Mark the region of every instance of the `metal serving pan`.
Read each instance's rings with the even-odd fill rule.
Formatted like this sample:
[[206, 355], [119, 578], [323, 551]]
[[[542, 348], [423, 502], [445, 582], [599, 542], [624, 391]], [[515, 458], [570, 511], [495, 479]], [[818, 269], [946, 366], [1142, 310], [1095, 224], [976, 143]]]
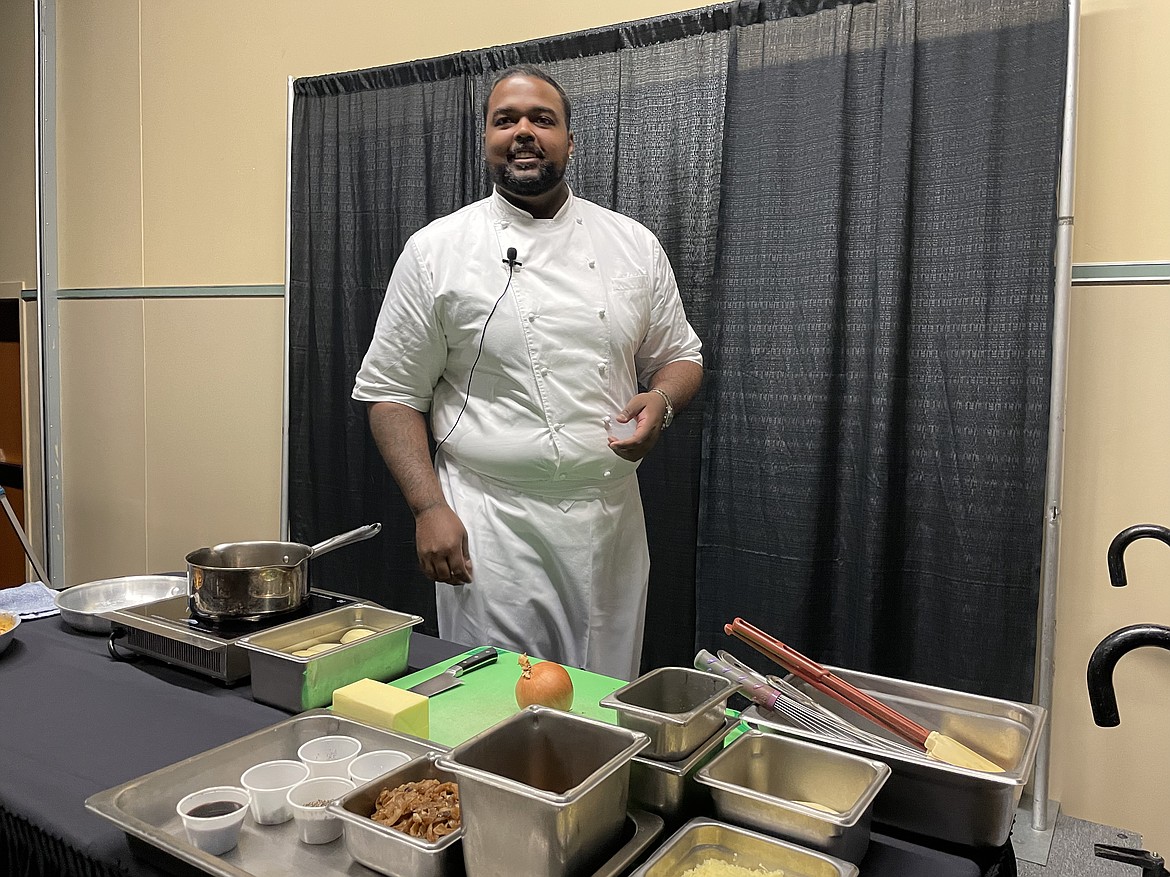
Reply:
[[328, 811], [342, 820], [345, 846], [356, 861], [369, 868], [388, 877], [444, 877], [462, 867], [462, 826], [433, 842], [413, 836], [369, 818], [383, 789], [394, 789], [405, 783], [436, 779], [441, 783], [458, 782], [454, 775], [437, 767], [433, 755], [414, 759], [375, 779], [347, 793], [328, 806]]
[[111, 612], [145, 604], [186, 593], [187, 581], [184, 576], [162, 575], [141, 575], [106, 579], [75, 585], [55, 593], [54, 600], [64, 621], [75, 629], [90, 633], [107, 634], [111, 633], [111, 621], [98, 614]]
[[187, 793], [215, 785], [238, 785], [241, 774], [249, 767], [267, 760], [296, 758], [297, 748], [308, 740], [331, 734], [346, 734], [361, 740], [364, 750], [391, 748], [416, 756], [447, 749], [442, 745], [371, 727], [333, 714], [326, 710], [315, 710], [290, 719], [87, 798], [85, 807], [120, 826], [128, 836], [217, 877], [283, 877], [290, 874], [312, 874], [316, 877], [344, 877], [353, 873], [353, 860], [341, 842], [317, 845], [301, 843], [294, 820], [278, 825], [258, 825], [247, 815], [237, 847], [221, 856], [212, 856], [189, 843], [174, 806]]
[[[925, 726], [966, 743], [1005, 768], [1004, 773], [990, 773], [961, 768], [912, 753], [903, 755], [870, 745], [849, 743], [790, 724], [781, 714], [753, 705], [740, 715], [750, 725], [887, 762], [893, 773], [874, 803], [873, 821], [936, 839], [968, 846], [1001, 846], [1008, 841], [1016, 809], [1024, 787], [1031, 773], [1047, 713], [1041, 706], [1013, 702], [833, 667], [834, 673]], [[787, 681], [859, 727], [889, 739], [893, 736], [793, 677]]]
[[[400, 677], [407, 669], [411, 629], [423, 620], [420, 616], [401, 613], [370, 604], [359, 603], [338, 608], [243, 637], [237, 643], [248, 651], [253, 699], [294, 713], [329, 705], [336, 689], [364, 678], [384, 681]], [[309, 656], [297, 656], [290, 652], [306, 645], [337, 641], [342, 634], [355, 627], [374, 629], [373, 635]]]
[[720, 819], [773, 835], [851, 862], [860, 863], [869, 847], [873, 801], [892, 773], [887, 764], [809, 742], [755, 731], [741, 735], [696, 774], [696, 781], [710, 787], [715, 813]]
[[[434, 754], [415, 759], [348, 793], [329, 806], [329, 810], [343, 820], [346, 847], [357, 862], [388, 877], [455, 877], [464, 873], [461, 842], [462, 828], [432, 843], [407, 835], [368, 818], [382, 789], [427, 778], [456, 782], [456, 777], [436, 766]], [[664, 821], [655, 814], [634, 810], [629, 812], [615, 852], [592, 877], [618, 877], [626, 873], [663, 831]]]
[[452, 749], [436, 763], [458, 777], [464, 828], [464, 859], [469, 877], [585, 873], [596, 867], [598, 856], [617, 845], [627, 811], [630, 759], [649, 743], [645, 735], [570, 713], [539, 706], [529, 706]]
[[712, 803], [709, 788], [695, 781], [695, 774], [721, 751], [727, 735], [738, 721], [728, 718], [720, 729], [690, 755], [679, 761], [659, 761], [640, 754], [631, 759], [629, 787], [629, 807], [644, 809], [661, 816], [670, 830], [692, 817], [710, 814]]
[[675, 877], [712, 859], [752, 870], [783, 873], [787, 877], [858, 877], [859, 871], [854, 865], [780, 840], [710, 819], [694, 819], [684, 825], [640, 868], [633, 872], [632, 877]]
[[739, 689], [735, 684], [719, 675], [685, 667], [662, 667], [647, 673], [615, 691], [601, 700], [600, 706], [616, 710], [619, 726], [644, 733], [650, 738], [650, 745], [641, 753], [642, 757], [671, 761], [684, 759], [712, 737], [725, 724], [727, 700]]

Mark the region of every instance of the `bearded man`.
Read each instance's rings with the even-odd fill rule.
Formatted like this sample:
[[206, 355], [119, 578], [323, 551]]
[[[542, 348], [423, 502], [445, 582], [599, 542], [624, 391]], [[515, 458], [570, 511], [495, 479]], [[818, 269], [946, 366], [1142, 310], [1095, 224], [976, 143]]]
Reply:
[[[472, 645], [489, 644], [628, 680], [639, 674], [649, 565], [645, 525], [635, 469], [698, 389], [702, 375], [701, 342], [687, 321], [669, 261], [655, 236], [638, 222], [574, 196], [563, 177], [574, 148], [570, 102], [561, 86], [538, 67], [505, 69], [494, 81], [485, 103], [485, 162], [494, 187], [491, 195], [425, 227], [410, 238], [396, 263], [369, 350], [357, 376], [353, 398], [367, 402], [372, 434], [415, 519], [419, 566], [435, 582], [440, 637]], [[436, 448], [432, 462], [428, 443], [428, 417]]]

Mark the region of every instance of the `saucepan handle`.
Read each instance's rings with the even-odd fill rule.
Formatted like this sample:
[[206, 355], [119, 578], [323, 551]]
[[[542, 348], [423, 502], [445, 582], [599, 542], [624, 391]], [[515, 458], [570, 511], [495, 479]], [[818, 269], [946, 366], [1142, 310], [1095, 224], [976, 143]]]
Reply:
[[314, 545], [310, 549], [308, 557], [313, 558], [341, 547], [369, 539], [378, 534], [382, 527], [380, 522], [366, 525], [336, 536]]

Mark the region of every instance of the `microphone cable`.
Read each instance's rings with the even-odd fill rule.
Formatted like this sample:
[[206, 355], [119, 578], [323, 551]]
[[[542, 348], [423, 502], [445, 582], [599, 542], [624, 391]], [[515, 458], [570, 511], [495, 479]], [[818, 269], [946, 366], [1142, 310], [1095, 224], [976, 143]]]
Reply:
[[506, 257], [500, 261], [509, 266], [508, 278], [504, 289], [493, 305], [483, 325], [478, 351], [469, 373], [464, 401], [454, 423], [445, 436], [438, 443], [435, 448], [435, 454], [448, 439], [456, 428], [463, 413], [466, 409], [470, 396], [470, 390], [475, 368], [482, 354], [487, 327], [498, 306], [509, 289], [512, 281], [515, 269], [523, 264], [517, 261], [517, 250], [513, 247], [509, 247], [506, 252]]

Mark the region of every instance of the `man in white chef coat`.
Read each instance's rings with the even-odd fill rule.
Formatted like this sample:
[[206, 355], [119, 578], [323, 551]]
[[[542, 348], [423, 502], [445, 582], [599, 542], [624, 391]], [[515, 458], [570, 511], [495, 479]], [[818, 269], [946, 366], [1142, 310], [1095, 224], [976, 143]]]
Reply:
[[[638, 676], [650, 561], [635, 469], [674, 416], [696, 394], [702, 378], [701, 343], [687, 321], [671, 267], [655, 235], [636, 221], [574, 196], [563, 178], [573, 147], [570, 102], [559, 85], [538, 68], [518, 67], [502, 72], [488, 95], [484, 136], [486, 163], [495, 186], [491, 196], [431, 223], [409, 239], [392, 273], [374, 337], [356, 380], [353, 398], [369, 402], [370, 429], [415, 518], [420, 567], [436, 582], [439, 629], [442, 638], [470, 644], [491, 644], [627, 680]], [[438, 448], [432, 464], [427, 441], [427, 415]]]

